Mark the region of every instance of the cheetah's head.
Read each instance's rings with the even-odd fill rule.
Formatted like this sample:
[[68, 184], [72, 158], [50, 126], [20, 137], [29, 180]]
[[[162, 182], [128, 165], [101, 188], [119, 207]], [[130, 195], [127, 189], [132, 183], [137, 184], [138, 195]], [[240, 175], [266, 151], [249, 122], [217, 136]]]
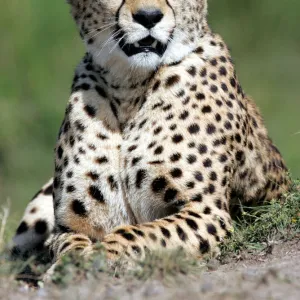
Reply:
[[159, 65], [177, 62], [196, 48], [199, 40], [203, 34], [206, 28], [207, 0], [67, 0], [71, 5], [73, 15], [80, 30], [81, 35], [86, 44], [87, 49], [93, 56], [96, 62], [103, 66], [110, 67], [117, 65], [123, 69], [140, 70], [155, 70]]

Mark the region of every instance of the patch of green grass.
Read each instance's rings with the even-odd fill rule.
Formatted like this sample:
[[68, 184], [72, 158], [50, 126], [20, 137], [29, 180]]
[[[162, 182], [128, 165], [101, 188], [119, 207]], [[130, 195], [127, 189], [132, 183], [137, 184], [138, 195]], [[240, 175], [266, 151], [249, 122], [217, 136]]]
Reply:
[[106, 262], [105, 253], [101, 250], [90, 258], [85, 260], [77, 253], [71, 253], [64, 256], [56, 267], [54, 272], [51, 276], [52, 282], [60, 286], [67, 286], [71, 283], [75, 283], [80, 282], [85, 279], [96, 279], [100, 280], [101, 276], [105, 275], [114, 278], [124, 278], [127, 280], [136, 280], [145, 281], [152, 278], [158, 278], [162, 281], [167, 282], [180, 275], [191, 275], [199, 273], [201, 269], [203, 270], [204, 264], [193, 258], [187, 256], [182, 249], [171, 251], [157, 252], [147, 253], [144, 259], [129, 263], [122, 258], [112, 266], [109, 266]]
[[295, 181], [292, 190], [284, 196], [283, 200], [274, 200], [269, 204], [264, 206], [250, 207], [242, 207], [242, 217], [234, 222], [234, 229], [232, 237], [222, 244], [221, 248], [222, 256], [224, 257], [230, 254], [237, 254], [244, 250], [249, 251], [262, 250], [266, 248], [271, 247], [273, 242], [284, 241], [291, 239], [300, 234], [300, 181]]

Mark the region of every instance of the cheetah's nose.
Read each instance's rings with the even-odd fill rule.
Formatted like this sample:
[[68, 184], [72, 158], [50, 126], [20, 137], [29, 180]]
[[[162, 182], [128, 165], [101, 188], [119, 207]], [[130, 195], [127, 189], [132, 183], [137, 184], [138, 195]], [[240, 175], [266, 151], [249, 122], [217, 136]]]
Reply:
[[161, 10], [154, 8], [146, 8], [148, 9], [143, 9], [139, 10], [134, 14], [133, 15], [133, 19], [138, 23], [149, 29], [153, 28], [155, 25], [161, 21], [164, 15], [163, 14], [161, 11]]

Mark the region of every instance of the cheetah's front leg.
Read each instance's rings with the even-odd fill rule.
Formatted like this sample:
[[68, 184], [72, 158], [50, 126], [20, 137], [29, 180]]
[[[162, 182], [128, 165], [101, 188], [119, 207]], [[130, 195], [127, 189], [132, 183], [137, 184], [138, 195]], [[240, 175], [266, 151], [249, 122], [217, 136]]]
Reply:
[[114, 260], [125, 255], [125, 257], [142, 259], [147, 251], [173, 250], [181, 248], [188, 254], [198, 257], [202, 257], [209, 253], [214, 254], [218, 253], [218, 245], [226, 236], [230, 235], [231, 229], [231, 221], [230, 216], [226, 211], [220, 210], [209, 210], [203, 207], [200, 202], [190, 202], [177, 214], [151, 222], [135, 226], [126, 226], [117, 228], [114, 232], [106, 236], [102, 243], [107, 251], [108, 258]]
[[[188, 254], [201, 258], [206, 254], [218, 254], [218, 245], [225, 237], [230, 235], [231, 229], [231, 221], [229, 213], [225, 210], [219, 208], [224, 207], [228, 205], [219, 198], [220, 205], [217, 209], [208, 209], [201, 204], [206, 199], [199, 199], [190, 202], [177, 214], [173, 215], [147, 223], [134, 226], [123, 226], [116, 229], [110, 234], [104, 237], [102, 244], [106, 250], [108, 261], [115, 261], [120, 258], [133, 259], [143, 259], [147, 251], [175, 250], [181, 247]], [[98, 251], [90, 239], [86, 235], [71, 233], [61, 233], [53, 236], [50, 242], [50, 248], [53, 252], [56, 262], [46, 275], [44, 279], [49, 280], [57, 264], [59, 264], [60, 258], [68, 252], [74, 250], [79, 251], [84, 257], [88, 257]]]

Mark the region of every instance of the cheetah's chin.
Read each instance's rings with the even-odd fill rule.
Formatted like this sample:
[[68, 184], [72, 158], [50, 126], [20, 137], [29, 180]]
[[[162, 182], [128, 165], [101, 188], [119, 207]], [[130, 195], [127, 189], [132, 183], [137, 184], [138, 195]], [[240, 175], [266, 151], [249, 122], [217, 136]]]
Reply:
[[128, 57], [141, 53], [154, 53], [161, 57], [162, 57], [165, 52], [167, 48], [167, 44], [163, 44], [157, 40], [150, 36], [147, 37], [133, 44], [129, 44], [124, 41], [123, 39], [119, 42], [119, 46]]

